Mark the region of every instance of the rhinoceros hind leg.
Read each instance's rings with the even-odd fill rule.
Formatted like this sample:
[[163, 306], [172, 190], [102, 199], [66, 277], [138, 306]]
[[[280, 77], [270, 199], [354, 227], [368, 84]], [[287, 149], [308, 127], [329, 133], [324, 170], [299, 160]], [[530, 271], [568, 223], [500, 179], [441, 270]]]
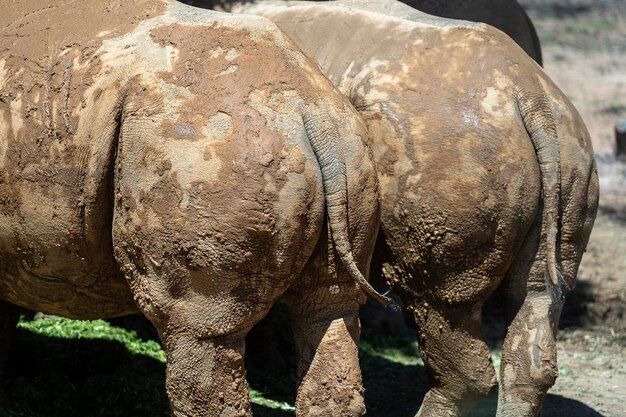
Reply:
[[[245, 339], [246, 332], [266, 314], [274, 301], [252, 296], [259, 293], [253, 285], [244, 286], [252, 281], [251, 275], [243, 275], [235, 271], [222, 271], [218, 274], [212, 274], [208, 269], [190, 268], [166, 254], [168, 239], [154, 232], [150, 241], [138, 234], [124, 233], [122, 222], [116, 219], [114, 233], [116, 257], [141, 312], [155, 325], [166, 352], [166, 388], [173, 417], [217, 416], [224, 417], [247, 417], [252, 416], [244, 363]], [[242, 287], [246, 288], [247, 299], [231, 295]], [[240, 286], [228, 287], [232, 283], [245, 283]], [[258, 278], [255, 282], [263, 284], [266, 279]], [[130, 220], [124, 225], [135, 226]], [[165, 259], [160, 264], [155, 259]]]
[[365, 412], [362, 382], [358, 359], [357, 345], [360, 331], [358, 316], [358, 307], [350, 311], [340, 312], [338, 309], [331, 314], [321, 306], [314, 307], [310, 305], [306, 307], [302, 304], [292, 304], [291, 309], [298, 356], [298, 386], [296, 402], [296, 412], [297, 416], [316, 417], [328, 416], [333, 417], [361, 417]]
[[297, 353], [298, 388], [296, 402], [296, 415], [304, 417], [360, 417], [365, 413], [364, 392], [359, 365], [357, 345], [360, 336], [359, 307], [365, 300], [364, 294], [346, 272], [337, 274], [328, 273], [324, 255], [318, 251], [313, 255], [296, 284], [284, 296], [289, 307]]
[[510, 326], [503, 345], [497, 417], [536, 417], [541, 416], [543, 400], [548, 389], [554, 385], [558, 374], [556, 346], [556, 328], [561, 307], [555, 305], [548, 294], [529, 293], [523, 305], [516, 315]]
[[246, 376], [243, 359], [245, 350], [244, 335], [209, 338], [202, 338], [195, 335], [180, 333], [164, 336], [167, 355], [167, 372], [166, 385], [173, 417], [208, 416], [246, 417], [252, 415], [250, 405]]
[[411, 306], [417, 323], [421, 355], [427, 371], [430, 388], [425, 397], [416, 417], [453, 417], [465, 415], [480, 399], [488, 394], [496, 384], [495, 370], [491, 361], [490, 351], [483, 339], [481, 309], [481, 305], [463, 306], [453, 306], [437, 304], [422, 301]]
[[537, 229], [529, 237], [504, 283], [504, 302], [508, 325], [507, 334], [503, 345], [500, 373], [498, 408], [497, 417], [536, 417], [541, 415], [543, 400], [547, 391], [555, 382], [558, 374], [556, 344], [556, 333], [563, 300], [554, 299], [546, 289], [545, 244], [537, 252]]
[[4, 370], [8, 355], [11, 339], [14, 333], [19, 317], [20, 309], [14, 305], [0, 300], [0, 410], [7, 404], [7, 397], [4, 385]]

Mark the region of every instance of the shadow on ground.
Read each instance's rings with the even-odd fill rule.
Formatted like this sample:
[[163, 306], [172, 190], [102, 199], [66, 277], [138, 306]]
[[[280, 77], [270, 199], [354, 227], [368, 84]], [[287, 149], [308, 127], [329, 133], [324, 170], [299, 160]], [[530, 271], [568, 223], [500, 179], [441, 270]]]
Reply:
[[[7, 408], [0, 412], [1, 417], [82, 417], [103, 416], [146, 417], [169, 416], [169, 409], [164, 385], [165, 365], [158, 360], [129, 352], [123, 344], [113, 341], [94, 339], [64, 339], [44, 336], [19, 328], [12, 345], [6, 372], [6, 388], [9, 400]], [[409, 352], [407, 340], [376, 337], [365, 331], [361, 360], [366, 389], [368, 417], [413, 417], [418, 409], [426, 389], [426, 380], [421, 363], [399, 363]], [[286, 354], [289, 370], [281, 375], [270, 375], [250, 365], [249, 378], [251, 386], [267, 400], [292, 404], [295, 393], [295, 381], [293, 375], [293, 351], [290, 347]], [[604, 417], [578, 401], [550, 394], [546, 402], [544, 416]], [[291, 417], [295, 413], [256, 404], [252, 408], [256, 417]], [[496, 398], [495, 392], [472, 413], [471, 417], [495, 416]], [[141, 335], [153, 335], [140, 319], [132, 318], [115, 323], [136, 329]]]
[[8, 407], [0, 413], [4, 417], [62, 417], [81, 416], [148, 417], [169, 416], [169, 409], [164, 386], [165, 365], [157, 360], [141, 355], [133, 355], [119, 342], [95, 339], [65, 339], [42, 336], [18, 327], [9, 355], [6, 371], [6, 387], [8, 398]]
[[[5, 374], [7, 402], [0, 412], [0, 417], [148, 417], [169, 416], [169, 406], [165, 391], [165, 365], [156, 359], [131, 353], [123, 344], [114, 341], [95, 339], [68, 339], [42, 336], [18, 327], [11, 348]], [[278, 417], [289, 416], [293, 414], [255, 404], [253, 410], [255, 416]], [[131, 317], [115, 323], [123, 323], [143, 334], [152, 334], [151, 330], [138, 318]]]

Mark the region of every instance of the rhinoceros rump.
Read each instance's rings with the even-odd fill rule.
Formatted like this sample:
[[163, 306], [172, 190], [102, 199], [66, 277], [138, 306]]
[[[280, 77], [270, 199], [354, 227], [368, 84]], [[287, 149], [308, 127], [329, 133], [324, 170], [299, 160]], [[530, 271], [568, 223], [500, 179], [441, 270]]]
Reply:
[[399, 292], [417, 322], [420, 347], [431, 386], [417, 415], [433, 417], [462, 415], [497, 383], [489, 352], [482, 335], [481, 308], [484, 302], [498, 287], [503, 291], [508, 329], [502, 352], [498, 417], [538, 416], [543, 398], [557, 377], [555, 334], [564, 296], [572, 287], [597, 211], [598, 179], [589, 134], [574, 107], [543, 72], [508, 36], [487, 25], [439, 18], [411, 10], [411, 20], [372, 12], [380, 9], [400, 11], [407, 7], [392, 0], [344, 0], [325, 3], [265, 1], [232, 7], [234, 11], [256, 13], [270, 18], [316, 60], [336, 86], [348, 97], [366, 120], [381, 184], [382, 205], [381, 232], [373, 263], [381, 266], [386, 280]]
[[353, 417], [364, 412], [356, 346], [359, 331], [357, 313], [364, 291], [371, 292], [359, 270], [367, 271], [378, 227], [379, 203], [377, 180], [364, 126], [347, 100], [337, 93], [318, 67], [265, 18], [227, 15], [198, 9], [165, 0], [124, 0], [113, 2], [94, 0], [22, 0], [0, 8], [0, 299], [4, 300], [1, 330], [16, 325], [11, 304], [74, 318], [108, 317], [141, 311], [157, 326], [167, 354], [167, 388], [173, 415], [241, 416], [251, 414], [243, 360], [245, 333], [264, 316], [278, 296], [284, 295], [293, 312], [299, 355], [298, 412], [305, 416], [310, 408]]

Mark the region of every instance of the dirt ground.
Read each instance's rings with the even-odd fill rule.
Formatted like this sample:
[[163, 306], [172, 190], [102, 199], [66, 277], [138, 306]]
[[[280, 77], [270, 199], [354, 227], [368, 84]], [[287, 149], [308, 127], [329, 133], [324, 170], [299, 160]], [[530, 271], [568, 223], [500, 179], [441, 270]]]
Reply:
[[[522, 4], [528, 11], [535, 24], [542, 42], [546, 71], [578, 108], [591, 133], [599, 167], [601, 187], [600, 208], [593, 232], [579, 272], [577, 287], [569, 299], [563, 319], [558, 343], [560, 375], [546, 403], [545, 416], [595, 416], [618, 417], [626, 416], [626, 324], [624, 317], [626, 300], [626, 154], [621, 161], [615, 157], [615, 138], [614, 127], [617, 120], [626, 119], [626, 0], [521, 0]], [[564, 401], [556, 408], [550, 406], [559, 397], [575, 400], [569, 407]], [[577, 408], [575, 402], [587, 406]]]

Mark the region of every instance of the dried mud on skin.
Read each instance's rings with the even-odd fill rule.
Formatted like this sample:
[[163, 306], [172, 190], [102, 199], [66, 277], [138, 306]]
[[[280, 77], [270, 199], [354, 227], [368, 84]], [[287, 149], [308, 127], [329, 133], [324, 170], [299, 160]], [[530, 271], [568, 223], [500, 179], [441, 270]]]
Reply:
[[[544, 411], [545, 417], [560, 416], [620, 417], [625, 415], [626, 369], [623, 359], [626, 355], [626, 322], [623, 317], [626, 306], [626, 184], [626, 161], [616, 160], [613, 154], [615, 148], [614, 129], [615, 122], [626, 117], [626, 0], [520, 0], [521, 4], [527, 8], [542, 41], [546, 72], [571, 100], [580, 112], [590, 132], [597, 157], [600, 180], [600, 205], [594, 228], [578, 274], [577, 287], [569, 297], [562, 319], [558, 343], [559, 378], [549, 394]], [[578, 403], [562, 401], [565, 397]]]
[[[596, 9], [570, 17], [556, 18], [532, 13], [538, 3], [568, 5], [567, 1], [552, 0], [543, 2], [527, 0], [534, 5], [530, 9], [541, 37], [551, 38], [543, 45], [546, 72], [571, 100], [580, 112], [591, 134], [600, 176], [600, 206], [594, 229], [578, 275], [577, 287], [569, 301], [569, 310], [565, 311], [564, 322], [570, 321], [572, 325], [603, 325], [619, 332], [626, 330], [623, 314], [626, 297], [626, 260], [623, 255], [626, 250], [626, 161], [616, 160], [614, 156], [615, 144], [614, 127], [616, 120], [626, 119], [626, 68], [623, 63], [626, 59], [626, 2], [599, 2]], [[595, 44], [577, 47], [553, 42], [550, 39], [568, 39], [568, 34], [578, 30], [582, 36], [599, 19], [606, 19], [607, 24]]]
[[[626, 17], [624, 0], [521, 0], [522, 5], [527, 6], [542, 40], [547, 73], [568, 96], [579, 110], [591, 133], [598, 160], [601, 186], [600, 209], [588, 248], [579, 271], [577, 287], [570, 296], [558, 340], [560, 377], [547, 396], [543, 417], [622, 417], [626, 415], [625, 397], [626, 387], [626, 322], [623, 315], [626, 304], [626, 164], [611, 157], [613, 149], [613, 127], [615, 120], [626, 118]], [[426, 388], [424, 371], [420, 364], [404, 365], [361, 353], [369, 417], [412, 417], [418, 408]], [[470, 417], [494, 416], [496, 397], [494, 393], [470, 414]], [[258, 417], [280, 417], [293, 416], [295, 412], [257, 407], [254, 415]], [[51, 359], [46, 340], [38, 339], [36, 354]], [[293, 381], [281, 379], [283, 386], [277, 391], [291, 393]], [[270, 399], [279, 398], [273, 388], [263, 394]], [[154, 380], [141, 374], [145, 380], [140, 384], [143, 389]], [[578, 46], [572, 41], [576, 36], [588, 38]], [[115, 371], [109, 366], [97, 372], [107, 375]], [[555, 18], [552, 5], [559, 9], [560, 17]], [[162, 375], [161, 365], [150, 365], [157, 367], [155, 375]], [[91, 416], [103, 411], [90, 408]], [[111, 357], [111, 346], [106, 347], [107, 356]], [[161, 415], [169, 415], [165, 406]], [[111, 387], [111, 394], [116, 394], [115, 387]], [[387, 347], [378, 346], [380, 353]]]

